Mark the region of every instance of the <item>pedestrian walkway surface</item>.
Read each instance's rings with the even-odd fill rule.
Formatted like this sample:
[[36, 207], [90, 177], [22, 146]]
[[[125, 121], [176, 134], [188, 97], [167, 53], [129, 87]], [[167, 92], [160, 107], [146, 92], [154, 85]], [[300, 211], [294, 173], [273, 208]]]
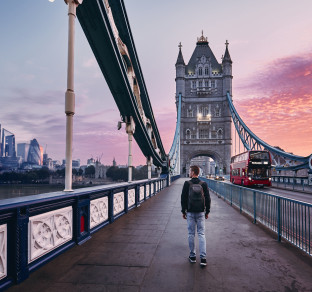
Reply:
[[198, 258], [196, 265], [188, 262], [188, 249], [186, 220], [182, 219], [180, 204], [180, 195], [185, 179], [179, 179], [172, 184], [170, 188], [164, 189], [156, 196], [148, 200], [140, 206], [94, 234], [91, 239], [82, 245], [73, 248], [36, 271], [30, 274], [29, 278], [19, 285], [12, 286], [8, 291], [122, 291], [243, 291], [312, 291], [312, 267], [310, 258], [302, 256], [300, 252], [284, 243], [279, 243], [271, 236], [217, 196], [211, 194], [212, 201], [211, 212], [206, 223], [207, 253], [207, 267], [201, 269]]

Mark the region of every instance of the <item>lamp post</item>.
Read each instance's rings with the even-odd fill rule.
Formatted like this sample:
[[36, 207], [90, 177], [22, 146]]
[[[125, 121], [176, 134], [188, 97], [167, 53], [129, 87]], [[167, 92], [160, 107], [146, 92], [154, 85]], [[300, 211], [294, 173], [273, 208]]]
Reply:
[[66, 125], [66, 157], [65, 180], [65, 187], [64, 191], [67, 192], [73, 191], [72, 188], [72, 158], [73, 124], [73, 117], [75, 113], [75, 104], [74, 81], [74, 49], [75, 27], [76, 9], [78, 5], [82, 3], [83, 0], [64, 0], [68, 7], [68, 14], [69, 18], [68, 27], [68, 56], [67, 79], [67, 89], [65, 95], [65, 103]]

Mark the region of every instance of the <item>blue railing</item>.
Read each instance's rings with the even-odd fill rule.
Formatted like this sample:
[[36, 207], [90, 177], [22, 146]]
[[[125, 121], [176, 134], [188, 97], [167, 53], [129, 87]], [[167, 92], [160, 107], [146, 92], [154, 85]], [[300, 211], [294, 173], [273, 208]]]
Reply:
[[208, 179], [204, 179], [207, 181], [209, 188], [219, 196], [223, 197], [224, 200], [237, 207], [240, 211], [245, 213], [252, 217], [254, 223], [259, 222], [270, 229], [277, 234], [278, 242], [283, 238], [310, 255], [312, 246], [311, 239], [312, 204], [302, 202], [270, 194], [260, 191], [231, 184]]
[[305, 191], [312, 192], [312, 178], [306, 177], [299, 177], [281, 176], [272, 176], [272, 185], [281, 188], [296, 190], [300, 190]]
[[19, 283], [26, 279], [32, 271], [43, 265], [52, 259], [75, 245], [79, 245], [91, 238], [92, 234], [139, 205], [146, 200], [155, 195], [161, 190], [168, 186], [168, 176], [150, 180], [135, 181], [131, 183], [123, 183], [79, 189], [69, 193], [57, 192], [4, 200], [0, 200], [0, 290], [6, 288], [15, 283]]

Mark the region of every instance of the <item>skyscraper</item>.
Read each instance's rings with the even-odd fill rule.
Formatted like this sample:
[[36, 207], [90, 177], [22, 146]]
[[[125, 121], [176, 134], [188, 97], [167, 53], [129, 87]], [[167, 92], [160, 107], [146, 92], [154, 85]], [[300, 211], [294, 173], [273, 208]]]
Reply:
[[2, 130], [2, 134], [1, 153], [1, 157], [16, 157], [15, 140], [15, 135], [9, 131], [3, 128]]
[[17, 156], [21, 157], [22, 161], [23, 162], [27, 162], [28, 156], [30, 145], [30, 143], [18, 143], [17, 146]]
[[29, 163], [38, 165], [42, 165], [43, 157], [43, 147], [41, 147], [36, 139], [34, 139], [30, 141], [30, 145], [28, 154], [27, 161]]

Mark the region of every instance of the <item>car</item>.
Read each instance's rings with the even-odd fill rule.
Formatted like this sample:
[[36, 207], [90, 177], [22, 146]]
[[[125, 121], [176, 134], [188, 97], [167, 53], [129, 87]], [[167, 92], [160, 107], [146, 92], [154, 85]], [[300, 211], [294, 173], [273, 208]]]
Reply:
[[224, 177], [222, 176], [217, 175], [215, 178], [215, 180], [224, 181]]

